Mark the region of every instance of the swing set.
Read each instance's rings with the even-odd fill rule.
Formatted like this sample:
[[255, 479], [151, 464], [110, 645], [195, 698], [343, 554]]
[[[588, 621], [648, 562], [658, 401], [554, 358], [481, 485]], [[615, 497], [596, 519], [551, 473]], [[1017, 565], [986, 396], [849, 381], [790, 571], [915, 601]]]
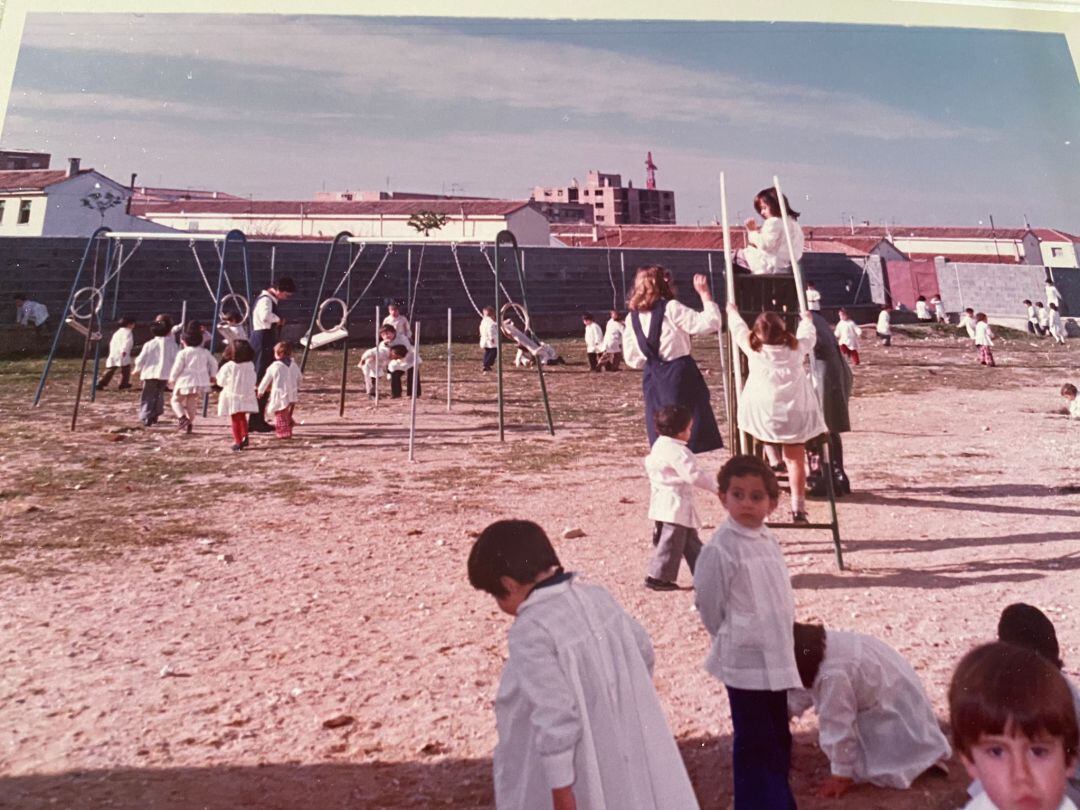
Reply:
[[[366, 241], [342, 230], [332, 241], [323, 270], [307, 334], [300, 340], [305, 349], [301, 361], [301, 371], [305, 368], [311, 350], [343, 341], [343, 352], [338, 415], [344, 416], [348, 368], [348, 339], [350, 335], [350, 317], [379, 276], [394, 250], [394, 243], [385, 243], [384, 252], [360, 293], [352, 297], [352, 276], [357, 269], [368, 245]], [[528, 310], [522, 256], [516, 238], [508, 229], [497, 233], [494, 245], [494, 257], [490, 257], [483, 242], [479, 249], [494, 277], [495, 308], [500, 322], [497, 362], [498, 398], [498, 432], [500, 441], [505, 441], [504, 396], [501, 346], [503, 336], [519, 342], [535, 355], [540, 350], [541, 342], [532, 329]], [[520, 289], [520, 299], [516, 302], [501, 281], [501, 271], [507, 250], [513, 255], [515, 273]], [[423, 249], [414, 279], [410, 251], [407, 277], [409, 308], [408, 318], [411, 323], [423, 265]], [[470, 290], [461, 264], [458, 243], [450, 242], [450, 248], [457, 271], [467, 298], [477, 315], [482, 317], [482, 312]], [[451, 410], [452, 372], [452, 309], [447, 309], [447, 410]], [[549, 400], [541, 363], [536, 363], [548, 430], [554, 436], [554, 429]], [[329, 278], [338, 253], [347, 254], [345, 269], [333, 290], [325, 297]], [[381, 370], [377, 351], [375, 355], [374, 406], [379, 407], [379, 382]], [[324, 320], [327, 309], [339, 308], [342, 314], [337, 324], [328, 327]], [[375, 306], [375, 347], [379, 346], [379, 334], [382, 324], [380, 306]], [[417, 388], [414, 381], [411, 435], [415, 428], [415, 403]], [[419, 326], [417, 321], [414, 331], [414, 348], [418, 356]]]
[[[241, 325], [250, 317], [251, 289], [246, 237], [240, 230], [216, 234], [117, 232], [103, 226], [95, 230], [88, 240], [74, 278], [64, 309], [65, 316], [58, 325], [33, 401], [34, 407], [39, 405], [65, 326], [83, 336], [83, 354], [70, 428], [75, 431], [92, 347], [94, 356], [89, 401], [95, 402], [99, 374], [102, 337], [101, 311], [111, 290], [110, 321], [118, 319], [118, 301], [123, 269], [145, 242], [166, 241], [187, 241], [195, 264], [213, 304], [212, 322], [216, 328], [212, 331], [210, 349], [212, 353], [216, 350], [218, 335], [226, 308], [239, 315]], [[242, 258], [244, 294], [237, 293], [225, 267], [233, 244]], [[211, 243], [218, 263], [216, 289], [212, 286], [197, 249], [200, 243]], [[208, 412], [208, 394], [203, 402], [203, 416]], [[181, 326], [186, 319], [186, 300], [181, 315]]]
[[[762, 454], [763, 445], [746, 432], [738, 430], [737, 416], [748, 366], [744, 366], [745, 361], [728, 328], [720, 336], [722, 370], [730, 443], [734, 452]], [[831, 531], [838, 570], [844, 570], [829, 438], [827, 434], [822, 444], [821, 464], [830, 508], [830, 522], [821, 523], [785, 522], [766, 524], [771, 528], [806, 530], [818, 530], [827, 529]], [[792, 244], [788, 212], [778, 176], [774, 176], [773, 181], [778, 200], [789, 253], [792, 258], [792, 277], [774, 276], [748, 278], [771, 282], [772, 293], [778, 296], [788, 280], [793, 281], [800, 317], [808, 311], [802, 272]], [[737, 302], [735, 278], [727, 209], [725, 177], [721, 171], [720, 186], [727, 302]], [[816, 400], [821, 408], [821, 396], [819, 391]], [[811, 373], [811, 379], [817, 389], [816, 377]]]

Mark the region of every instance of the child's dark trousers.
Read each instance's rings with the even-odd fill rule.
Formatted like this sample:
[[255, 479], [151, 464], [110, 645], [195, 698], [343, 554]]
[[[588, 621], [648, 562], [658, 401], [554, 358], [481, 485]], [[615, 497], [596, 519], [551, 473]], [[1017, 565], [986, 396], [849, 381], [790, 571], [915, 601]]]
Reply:
[[795, 810], [796, 804], [788, 782], [792, 742], [789, 726], [786, 691], [743, 690], [726, 685], [734, 730], [733, 751], [734, 810]]

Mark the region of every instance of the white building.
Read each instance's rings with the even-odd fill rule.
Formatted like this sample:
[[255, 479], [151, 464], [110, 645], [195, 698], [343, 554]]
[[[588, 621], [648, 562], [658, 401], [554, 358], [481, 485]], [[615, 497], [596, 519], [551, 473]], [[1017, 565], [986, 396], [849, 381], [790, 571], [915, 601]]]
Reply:
[[[480, 199], [436, 200], [298, 201], [201, 199], [166, 202], [137, 202], [132, 210], [153, 222], [179, 230], [204, 233], [224, 232], [238, 228], [250, 239], [330, 239], [343, 230], [357, 237], [389, 242], [475, 243], [480, 242], [492, 243], [501, 230], [512, 230], [520, 245], [548, 245], [550, 240], [548, 220], [526, 201]], [[421, 212], [430, 212], [444, 216], [446, 220], [442, 227], [424, 234], [409, 225], [410, 217]]]
[[61, 237], [88, 236], [102, 224], [116, 231], [165, 231], [169, 229], [132, 216], [126, 211], [130, 189], [91, 169], [80, 169], [78, 159], [72, 158], [67, 170], [0, 170], [0, 236]]

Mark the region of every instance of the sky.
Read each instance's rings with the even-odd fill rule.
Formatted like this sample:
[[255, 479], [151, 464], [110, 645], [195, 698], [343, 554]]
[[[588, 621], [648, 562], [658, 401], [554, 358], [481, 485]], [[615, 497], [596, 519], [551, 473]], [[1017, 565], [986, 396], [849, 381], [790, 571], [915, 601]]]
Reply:
[[659, 187], [673, 190], [680, 224], [708, 223], [720, 217], [719, 173], [725, 171], [732, 222], [750, 215], [753, 196], [777, 174], [804, 224], [837, 224], [843, 221], [921, 225], [986, 225], [1055, 227], [1080, 234], [1080, 85], [1063, 35], [1019, 32], [795, 23], [504, 20], [223, 15], [39, 14], [28, 14], [0, 146], [51, 151], [56, 168], [70, 155], [124, 183], [137, 171], [139, 184], [215, 189], [262, 199], [310, 199], [320, 190], [391, 189], [526, 199], [534, 185], [562, 186], [596, 168], [644, 187], [646, 151], [653, 152]]

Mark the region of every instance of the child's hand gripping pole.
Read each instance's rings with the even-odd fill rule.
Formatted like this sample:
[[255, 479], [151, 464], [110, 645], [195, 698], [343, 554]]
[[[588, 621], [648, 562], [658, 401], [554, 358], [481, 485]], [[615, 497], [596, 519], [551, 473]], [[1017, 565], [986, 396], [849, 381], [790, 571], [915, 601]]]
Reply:
[[792, 264], [792, 269], [794, 277], [800, 310], [800, 314], [807, 312], [808, 308], [801, 270], [799, 263], [795, 256], [794, 248], [790, 230], [788, 213], [785, 198], [782, 192], [778, 176], [774, 175], [773, 179], [781, 214], [785, 238]]

